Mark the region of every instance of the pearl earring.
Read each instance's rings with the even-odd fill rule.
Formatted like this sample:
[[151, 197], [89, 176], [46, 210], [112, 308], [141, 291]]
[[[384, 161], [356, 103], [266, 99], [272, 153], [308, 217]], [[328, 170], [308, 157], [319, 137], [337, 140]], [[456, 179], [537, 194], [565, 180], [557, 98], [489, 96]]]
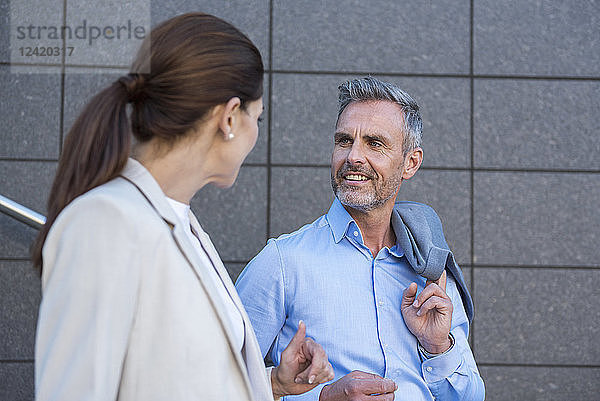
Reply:
[[227, 136], [227, 140], [231, 140], [235, 137], [233, 133], [231, 131]]

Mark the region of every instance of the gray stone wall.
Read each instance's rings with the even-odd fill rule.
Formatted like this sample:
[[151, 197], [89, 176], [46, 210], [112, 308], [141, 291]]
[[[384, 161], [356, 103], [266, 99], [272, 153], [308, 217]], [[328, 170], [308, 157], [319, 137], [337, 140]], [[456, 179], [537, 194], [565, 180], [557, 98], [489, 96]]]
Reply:
[[[471, 333], [472, 346], [486, 384], [488, 400], [596, 400], [600, 389], [600, 349], [595, 340], [600, 337], [600, 228], [600, 119], [600, 2], [592, 0], [576, 1], [419, 0], [321, 1], [254, 0], [216, 1], [171, 0], [151, 3], [153, 24], [182, 12], [202, 10], [223, 17], [244, 30], [260, 48], [265, 60], [265, 117], [259, 141], [242, 168], [236, 184], [230, 190], [203, 189], [192, 202], [234, 279], [247, 261], [261, 249], [267, 238], [296, 229], [326, 211], [332, 199], [328, 168], [336, 106], [336, 86], [347, 78], [372, 74], [400, 84], [420, 102], [424, 119], [424, 165], [415, 177], [403, 185], [399, 198], [427, 202], [439, 212], [449, 241], [469, 280], [477, 309]], [[61, 149], [62, 139], [88, 97], [127, 70], [117, 68], [78, 74], [11, 74], [8, 47], [9, 0], [0, 0], [0, 193], [42, 213]], [[33, 400], [33, 348], [40, 284], [28, 261], [28, 250], [36, 231], [0, 214], [0, 400]]]

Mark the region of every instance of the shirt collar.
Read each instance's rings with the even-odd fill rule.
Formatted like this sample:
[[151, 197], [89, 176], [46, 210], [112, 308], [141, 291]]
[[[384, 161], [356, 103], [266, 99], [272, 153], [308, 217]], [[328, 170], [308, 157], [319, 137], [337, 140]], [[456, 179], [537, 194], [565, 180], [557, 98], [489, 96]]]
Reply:
[[348, 227], [351, 223], [356, 224], [350, 215], [343, 206], [336, 196], [327, 214], [327, 219], [330, 226], [332, 230], [334, 237], [336, 243], [339, 243], [346, 233], [348, 229]]
[[[360, 231], [356, 223], [341, 203], [336, 196], [327, 214], [327, 219], [333, 233], [336, 244], [339, 243], [349, 230], [354, 229]], [[404, 253], [401, 245], [397, 242], [395, 246], [390, 251], [391, 254], [397, 257], [402, 257]], [[395, 232], [400, 227], [394, 219], [394, 213], [392, 213], [392, 226]], [[359, 242], [362, 242], [362, 235], [361, 237]], [[359, 241], [359, 238], [355, 239]]]

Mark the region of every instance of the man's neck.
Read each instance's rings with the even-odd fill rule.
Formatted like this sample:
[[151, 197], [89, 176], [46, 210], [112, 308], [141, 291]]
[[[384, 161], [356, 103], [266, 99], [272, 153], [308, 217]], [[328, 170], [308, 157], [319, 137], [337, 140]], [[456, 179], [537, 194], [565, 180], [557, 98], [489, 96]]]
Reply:
[[350, 207], [344, 206], [348, 212], [355, 221], [359, 227], [363, 236], [363, 242], [370, 250], [374, 258], [378, 254], [381, 249], [386, 246], [390, 249], [395, 243], [396, 239], [395, 234], [391, 225], [391, 215], [394, 203], [390, 202], [376, 209], [366, 212], [354, 209]]

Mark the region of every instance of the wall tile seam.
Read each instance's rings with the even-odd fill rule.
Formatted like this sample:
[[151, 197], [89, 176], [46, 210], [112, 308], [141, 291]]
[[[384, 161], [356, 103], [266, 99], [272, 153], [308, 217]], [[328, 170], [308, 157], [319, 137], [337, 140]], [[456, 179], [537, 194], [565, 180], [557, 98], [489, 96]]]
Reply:
[[[418, 170], [437, 171], [443, 171], [466, 172], [472, 171], [477, 172], [495, 172], [518, 173], [556, 173], [560, 174], [565, 173], [569, 174], [573, 173], [590, 174], [600, 174], [600, 169], [558, 169], [508, 168], [473, 167], [475, 168], [455, 166], [421, 166]], [[330, 168], [330, 164], [314, 163], [271, 163], [270, 165], [263, 163], [253, 163], [244, 164], [244, 166], [261, 167], [288, 168], [302, 168], [306, 167], [311, 168]]]
[[491, 269], [540, 269], [563, 270], [592, 270], [590, 271], [600, 270], [600, 266], [588, 265], [589, 266], [583, 265], [566, 265], [547, 265], [543, 264], [531, 265], [518, 265], [512, 264], [508, 265], [498, 264], [474, 264], [469, 266], [474, 269], [490, 270]]
[[[466, 79], [470, 78], [477, 79], [512, 80], [537, 80], [560, 81], [600, 81], [600, 77], [594, 76], [570, 76], [566, 75], [562, 76], [548, 75], [516, 75], [507, 74], [503, 75], [487, 74], [475, 74], [429, 73], [407, 72], [379, 71], [375, 72], [371, 71], [349, 71], [307, 70], [294, 70], [272, 69], [267, 68], [263, 71], [267, 73], [287, 75], [287, 74], [304, 75], [335, 75], [339, 76], [350, 75], [361, 75], [384, 76], [414, 78], [435, 78]], [[89, 69], [113, 71], [116, 70], [128, 70], [131, 66], [103, 65], [85, 65], [65, 64], [65, 68], [81, 69], [85, 70]], [[0, 66], [23, 66], [55, 68], [62, 67], [62, 64], [32, 64], [5, 62], [0, 62]]]
[[[476, 167], [472, 168], [468, 167], [452, 166], [421, 166], [419, 170], [430, 171], [474, 172], [477, 173], [537, 173], [560, 174], [600, 174], [600, 169], [562, 169], [506, 168]], [[242, 167], [282, 168], [330, 168], [330, 164], [314, 163], [271, 163], [249, 162], [242, 164]], [[0, 157], [0, 162], [19, 162], [26, 163], [30, 162], [43, 163], [57, 163], [59, 159], [28, 158], [18, 157], [19, 158], [4, 157]]]
[[561, 368], [584, 369], [600, 369], [600, 365], [590, 365], [568, 364], [521, 364], [517, 363], [513, 364], [509, 363], [496, 363], [480, 362], [478, 359], [477, 363], [478, 367], [497, 367], [520, 368]]
[[29, 158], [17, 157], [13, 158], [9, 157], [0, 157], [0, 162], [42, 162], [53, 163], [58, 162], [58, 158]]
[[272, 143], [273, 137], [272, 133], [273, 107], [272, 101], [273, 97], [273, 73], [271, 72], [273, 64], [273, 19], [274, 11], [273, 0], [269, 0], [269, 23], [268, 38], [268, 49], [269, 53], [268, 58], [268, 85], [269, 95], [267, 101], [268, 105], [267, 118], [267, 125], [268, 129], [266, 163], [267, 172], [266, 181], [266, 220], [264, 237], [265, 241], [269, 238], [269, 234], [271, 231], [271, 197], [273, 184], [272, 181]]
[[[570, 265], [565, 266], [563, 265], [546, 265], [542, 264], [534, 265], [518, 265], [512, 264], [508, 265], [498, 264], [479, 264], [459, 263], [461, 269], [479, 269], [483, 270], [516, 269], [539, 269], [562, 270], [584, 270], [595, 271], [600, 270], [600, 266]], [[27, 262], [31, 262], [31, 258], [21, 257], [23, 258], [15, 257], [4, 257], [0, 256], [0, 262], [13, 262], [18, 263]], [[250, 259], [246, 260], [234, 259], [227, 259], [222, 261], [223, 263], [240, 264], [245, 264], [249, 263]]]
[[[470, 253], [469, 257], [471, 266], [475, 263], [475, 187], [474, 179], [475, 157], [475, 92], [474, 65], [474, 0], [470, 0], [469, 5], [469, 101], [469, 114], [469, 160], [470, 164], [469, 169], [469, 193], [470, 231], [469, 235], [470, 243]], [[471, 267], [469, 274], [469, 282], [468, 286], [472, 297], [475, 298], [477, 289], [476, 285], [475, 270]], [[476, 352], [476, 331], [475, 324], [472, 324], [469, 336], [470, 346], [474, 355]]]
[[421, 73], [415, 72], [369, 71], [339, 71], [317, 70], [295, 70], [273, 69], [268, 72], [275, 74], [288, 75], [327, 75], [331, 76], [356, 75], [388, 76], [393, 77], [418, 78], [437, 78], [466, 79], [470, 78], [477, 79], [504, 80], [528, 80], [571, 81], [600, 81], [600, 76], [574, 76], [564, 75], [560, 76], [552, 75], [543, 75], [493, 74], [463, 73], [465, 74], [447, 73]]
[[[551, 265], [537, 264], [539, 265], [518, 265], [510, 264], [512, 265], [492, 264], [479, 264], [459, 263], [461, 269], [479, 269], [483, 270], [516, 269], [520, 269], [524, 270], [529, 269], [539, 269], [562, 270], [584, 270], [595, 271], [600, 270], [600, 266], [589, 266], [575, 265], [571, 266]], [[15, 257], [4, 257], [0, 256], [0, 262], [14, 262], [16, 263], [31, 262], [31, 258], [21, 257], [23, 258]], [[232, 259], [223, 260], [223, 263], [240, 264], [245, 264], [249, 263], [250, 259], [246, 260]]]

